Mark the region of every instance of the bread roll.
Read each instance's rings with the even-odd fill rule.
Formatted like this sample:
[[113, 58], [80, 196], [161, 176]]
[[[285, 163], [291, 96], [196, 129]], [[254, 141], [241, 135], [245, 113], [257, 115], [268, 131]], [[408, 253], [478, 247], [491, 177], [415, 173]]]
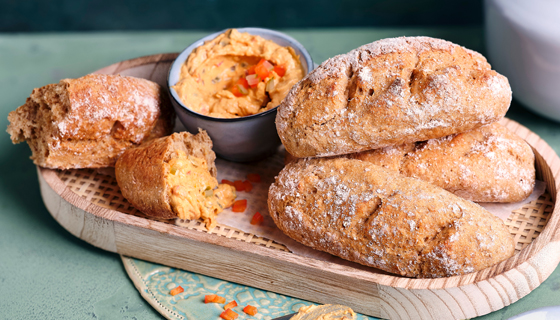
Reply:
[[[467, 132], [422, 142], [410, 143], [340, 156], [369, 162], [408, 177], [412, 177], [426, 181], [442, 188], [460, 197], [476, 202], [516, 202], [524, 200], [532, 193], [535, 183], [534, 155], [530, 146], [522, 139], [498, 123], [494, 123]], [[298, 159], [287, 153], [286, 163]]]
[[482, 55], [447, 41], [425, 37], [404, 37], [380, 40], [327, 60], [293, 87], [279, 107], [276, 119], [277, 131], [287, 151], [296, 157], [320, 157], [351, 153], [443, 137], [448, 135], [467, 131], [497, 121], [505, 115], [511, 100], [511, 89], [506, 78], [493, 71]]
[[348, 260], [408, 277], [432, 278], [460, 275], [484, 269], [512, 256], [514, 252], [514, 241], [502, 221], [476, 204], [458, 197], [440, 188], [420, 180], [404, 177], [367, 162], [340, 158], [325, 158], [300, 159], [287, 165], [279, 174], [269, 190], [268, 202], [269, 212], [278, 227], [287, 235], [303, 244]]
[[204, 130], [195, 135], [185, 132], [177, 133], [153, 140], [139, 147], [126, 150], [118, 160], [115, 167], [116, 180], [124, 197], [136, 208], [143, 213], [156, 218], [167, 219], [179, 218], [184, 219], [202, 219], [209, 230], [216, 225], [216, 215], [225, 208], [231, 206], [236, 195], [234, 187], [226, 184], [218, 184], [216, 177], [215, 154], [212, 150], [212, 141]]
[[34, 90], [26, 103], [10, 113], [8, 119], [10, 123], [8, 128], [13, 144], [26, 141], [32, 150], [31, 159], [39, 166], [61, 169], [78, 168], [96, 168], [114, 166], [119, 155], [126, 149], [138, 145], [150, 139], [167, 135], [172, 132], [175, 116], [167, 95], [158, 84], [144, 79], [114, 75], [91, 74], [77, 79], [65, 79], [56, 84], [51, 84]]

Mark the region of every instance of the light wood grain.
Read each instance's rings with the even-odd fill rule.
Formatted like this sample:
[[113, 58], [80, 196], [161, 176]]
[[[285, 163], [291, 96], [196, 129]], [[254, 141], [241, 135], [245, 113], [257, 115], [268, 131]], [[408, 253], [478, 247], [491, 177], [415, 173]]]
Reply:
[[[321, 303], [338, 303], [348, 305], [358, 312], [378, 317], [394, 319], [461, 319], [484, 315], [515, 302], [533, 290], [551, 274], [560, 260], [560, 215], [556, 206], [540, 235], [530, 244], [513, 257], [485, 270], [463, 276], [438, 279], [411, 279], [382, 273], [366, 268], [357, 268], [298, 256], [292, 253], [148, 219], [105, 208], [92, 203], [69, 189], [54, 170], [38, 168], [41, 191], [46, 207], [55, 219], [74, 236], [102, 249], [251, 286]], [[560, 170], [560, 160], [549, 145], [528, 129], [513, 121], [504, 118], [501, 123], [530, 143], [535, 152], [538, 178], [546, 182], [552, 201], [556, 202]], [[177, 54], [162, 54], [125, 61], [102, 69], [98, 73], [117, 73], [152, 79], [164, 86], [168, 68]]]

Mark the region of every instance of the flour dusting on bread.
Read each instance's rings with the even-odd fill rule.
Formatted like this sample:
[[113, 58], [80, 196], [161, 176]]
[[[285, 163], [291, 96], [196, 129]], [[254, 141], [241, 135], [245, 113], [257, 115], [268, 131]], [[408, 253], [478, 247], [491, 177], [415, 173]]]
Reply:
[[511, 256], [514, 250], [513, 240], [503, 222], [479, 206], [419, 180], [402, 177], [367, 162], [339, 157], [331, 158], [300, 159], [287, 165], [279, 174], [269, 191], [269, 212], [280, 229], [290, 237], [313, 248], [331, 253], [345, 259], [409, 277], [440, 277], [464, 274], [485, 268]]
[[347, 53], [329, 59], [294, 86], [286, 98], [279, 107], [276, 121], [279, 134], [288, 151], [298, 157], [329, 156], [442, 137], [451, 134], [464, 132], [498, 120], [505, 115], [511, 100], [511, 91], [506, 78], [496, 73], [480, 54], [443, 40], [424, 37], [387, 39], [365, 45]]

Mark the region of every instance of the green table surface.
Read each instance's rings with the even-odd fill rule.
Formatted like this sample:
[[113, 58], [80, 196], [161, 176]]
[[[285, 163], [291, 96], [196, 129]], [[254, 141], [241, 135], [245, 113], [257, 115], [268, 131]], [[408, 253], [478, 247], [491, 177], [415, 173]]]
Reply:
[[[30, 151], [26, 144], [12, 145], [8, 133], [0, 134], [0, 319], [157, 319], [161, 317], [139, 294], [128, 277], [118, 255], [101, 250], [72, 236], [53, 219], [42, 202], [35, 167], [29, 159]], [[8, 113], [23, 104], [33, 89], [62, 79], [79, 77], [115, 62], [151, 54], [180, 51], [188, 45], [209, 32], [177, 31], [157, 32], [56, 33], [26, 34], [0, 34], [0, 128], [6, 128]], [[355, 29], [323, 29], [283, 30], [301, 42], [309, 51], [315, 62], [319, 63], [328, 58], [381, 38], [400, 36], [425, 35], [446, 39], [484, 53], [484, 36], [482, 28]], [[560, 304], [560, 267], [549, 278], [529, 295], [503, 309], [479, 319], [506, 319], [514, 315], [540, 307]], [[514, 101], [507, 116], [526, 126], [548, 142], [556, 152], [560, 152], [560, 128], [558, 124], [529, 112]]]

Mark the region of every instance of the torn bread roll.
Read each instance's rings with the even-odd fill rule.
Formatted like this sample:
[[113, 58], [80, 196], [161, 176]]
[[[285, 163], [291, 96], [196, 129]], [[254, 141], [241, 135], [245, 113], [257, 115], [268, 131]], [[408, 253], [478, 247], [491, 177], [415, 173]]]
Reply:
[[287, 165], [279, 174], [269, 190], [268, 202], [269, 212], [278, 227], [291, 238], [315, 249], [327, 252], [345, 259], [407, 277], [433, 278], [466, 274], [489, 267], [514, 255], [514, 240], [502, 221], [475, 203], [465, 200], [427, 182], [398, 175], [383, 168], [364, 161], [340, 158], [325, 158], [300, 159]]
[[[532, 193], [535, 183], [534, 154], [531, 147], [522, 139], [497, 122], [467, 132], [421, 142], [410, 143], [345, 155], [343, 157], [363, 160], [380, 166], [405, 176], [419, 179], [429, 182], [465, 199], [477, 202], [516, 202], [524, 200]], [[287, 155], [287, 161], [293, 161], [296, 159]]]
[[452, 134], [468, 131], [499, 120], [505, 115], [511, 100], [511, 89], [506, 78], [492, 70], [484, 57], [480, 54], [443, 40], [426, 37], [402, 37], [376, 41], [327, 60], [293, 87], [279, 107], [276, 119], [277, 131], [287, 151], [296, 157], [318, 157], [345, 154], [443, 137]]
[[169, 136], [153, 140], [139, 147], [126, 150], [118, 160], [115, 167], [116, 180], [123, 195], [133, 206], [146, 215], [162, 219], [202, 219], [209, 230], [216, 226], [216, 215], [231, 205], [236, 197], [235, 188], [226, 184], [219, 184], [216, 178], [215, 154], [212, 150], [212, 141], [205, 131], [201, 131], [196, 136], [187, 132], [175, 133]]
[[35, 164], [44, 167], [60, 169], [81, 168], [98, 168], [112, 166], [123, 151], [148, 140], [170, 134], [173, 129], [175, 116], [167, 95], [158, 84], [144, 79], [115, 75], [92, 74], [76, 79], [65, 79], [57, 83], [34, 89], [26, 103], [10, 113], [8, 119], [10, 123], [8, 129], [13, 143], [27, 142], [32, 152], [31, 158]]

